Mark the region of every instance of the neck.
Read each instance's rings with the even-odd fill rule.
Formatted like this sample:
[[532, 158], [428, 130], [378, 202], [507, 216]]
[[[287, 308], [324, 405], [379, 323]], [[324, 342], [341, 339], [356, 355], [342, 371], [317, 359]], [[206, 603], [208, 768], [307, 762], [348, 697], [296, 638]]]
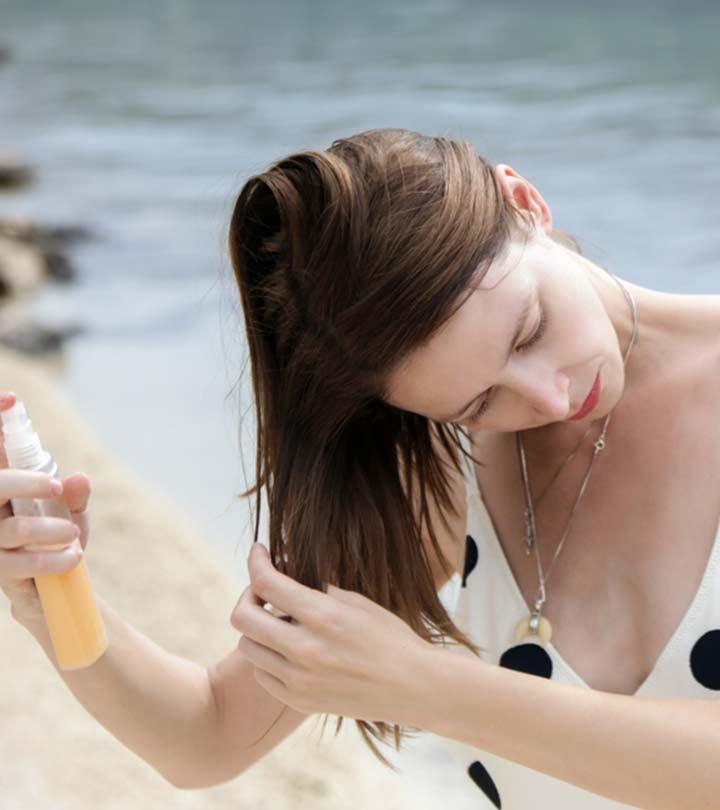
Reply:
[[[608, 414], [612, 414], [608, 433], [612, 432], [612, 423], [633, 424], [641, 428], [646, 414], [668, 400], [670, 391], [683, 377], [684, 370], [698, 358], [708, 358], [708, 349], [717, 352], [720, 323], [720, 300], [719, 296], [671, 294], [653, 290], [619, 279], [636, 302], [638, 334], [624, 369], [624, 378], [613, 399], [591, 420], [557, 422], [523, 431], [522, 436], [529, 464], [557, 465], [573, 450], [592, 426], [583, 445], [590, 452], [592, 442], [598, 437]], [[596, 291], [603, 301], [616, 333], [621, 356], [625, 357], [632, 336], [633, 320], [630, 305], [618, 284], [608, 272], [580, 255], [578, 260], [586, 267]], [[515, 446], [515, 433], [503, 434], [502, 442]]]

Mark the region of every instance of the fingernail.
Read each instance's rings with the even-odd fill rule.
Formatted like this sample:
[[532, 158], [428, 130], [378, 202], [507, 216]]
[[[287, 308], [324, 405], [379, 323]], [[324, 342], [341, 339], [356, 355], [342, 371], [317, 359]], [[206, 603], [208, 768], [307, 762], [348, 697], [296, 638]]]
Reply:
[[50, 484], [50, 488], [53, 495], [58, 495], [62, 492], [63, 488], [61, 482], [55, 479], [53, 479]]

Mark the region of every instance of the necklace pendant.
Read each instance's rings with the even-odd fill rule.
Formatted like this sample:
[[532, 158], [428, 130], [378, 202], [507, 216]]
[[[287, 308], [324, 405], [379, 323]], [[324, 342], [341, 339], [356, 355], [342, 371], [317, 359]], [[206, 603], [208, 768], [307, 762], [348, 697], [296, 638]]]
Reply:
[[520, 642], [524, 639], [537, 643], [544, 647], [550, 642], [552, 635], [552, 626], [548, 619], [541, 615], [540, 610], [532, 610], [530, 616], [522, 619], [518, 622], [515, 628], [514, 638], [516, 643]]
[[595, 453], [596, 454], [602, 451], [605, 447], [605, 440], [603, 436], [600, 436], [596, 442], [594, 443]]

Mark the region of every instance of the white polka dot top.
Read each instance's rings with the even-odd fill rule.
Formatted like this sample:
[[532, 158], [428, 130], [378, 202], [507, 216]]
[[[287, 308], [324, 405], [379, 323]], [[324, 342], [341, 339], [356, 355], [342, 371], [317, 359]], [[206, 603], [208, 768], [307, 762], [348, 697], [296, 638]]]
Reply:
[[[471, 460], [465, 459], [468, 500], [466, 551], [463, 575], [455, 573], [438, 594], [459, 628], [485, 650], [481, 652], [483, 661], [587, 688], [591, 688], [558, 653], [550, 642], [546, 648], [534, 643], [514, 641], [515, 624], [529, 611], [506, 559], [479, 491]], [[683, 618], [663, 650], [650, 673], [634, 695], [651, 697], [720, 698], [720, 527], [701, 583]], [[545, 808], [556, 810], [607, 810], [630, 807], [460, 742], [439, 737], [449, 749], [480, 794], [478, 807], [518, 810]], [[472, 655], [465, 647], [452, 649], [454, 653]], [[469, 450], [469, 445], [463, 437], [464, 446]]]

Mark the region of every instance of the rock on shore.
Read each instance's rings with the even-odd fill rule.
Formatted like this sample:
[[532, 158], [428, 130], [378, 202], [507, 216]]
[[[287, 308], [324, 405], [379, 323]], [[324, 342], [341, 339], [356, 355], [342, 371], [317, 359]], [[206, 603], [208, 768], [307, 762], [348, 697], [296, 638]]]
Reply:
[[[23, 163], [8, 150], [5, 148], [0, 147], [0, 190], [7, 190], [20, 188], [25, 186], [31, 182], [33, 176], [33, 172], [28, 165]], [[0, 62], [2, 52], [0, 50]]]
[[36, 354], [61, 348], [65, 340], [83, 330], [80, 324], [72, 324], [61, 327], [38, 323], [26, 314], [17, 304], [26, 303], [47, 281], [70, 282], [75, 279], [75, 273], [68, 256], [67, 247], [78, 240], [88, 238], [87, 230], [79, 227], [44, 227], [25, 220], [7, 220], [0, 220], [0, 344], [19, 351]]

